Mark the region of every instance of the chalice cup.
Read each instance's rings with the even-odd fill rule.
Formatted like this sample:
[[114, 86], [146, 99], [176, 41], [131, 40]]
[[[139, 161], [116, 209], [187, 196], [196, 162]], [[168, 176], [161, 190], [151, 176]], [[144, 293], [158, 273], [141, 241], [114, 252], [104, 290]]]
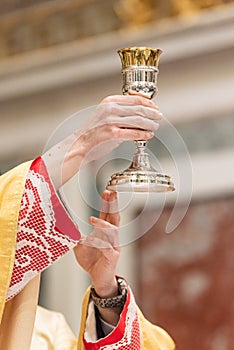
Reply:
[[[147, 141], [143, 140], [141, 141], [135, 141], [136, 147], [136, 153], [134, 154], [132, 162], [126, 170], [113, 174], [106, 187], [108, 190], [120, 192], [167, 192], [176, 190], [170, 176], [163, 174], [155, 169], [150, 164], [149, 155], [147, 152]], [[157, 94], [157, 79], [159, 58], [162, 52], [162, 50], [156, 48], [138, 47], [133, 47], [131, 48], [123, 48], [118, 51], [122, 64], [123, 87], [121, 92], [124, 94], [137, 94], [145, 97], [151, 99]]]

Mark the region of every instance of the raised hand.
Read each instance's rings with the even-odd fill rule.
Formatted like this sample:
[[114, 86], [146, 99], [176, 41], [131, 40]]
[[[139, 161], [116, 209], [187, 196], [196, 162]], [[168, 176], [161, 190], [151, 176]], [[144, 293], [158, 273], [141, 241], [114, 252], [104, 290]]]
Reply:
[[111, 297], [117, 295], [117, 285], [115, 275], [120, 252], [118, 238], [118, 229], [120, 218], [118, 210], [117, 197], [116, 192], [104, 191], [102, 197], [102, 207], [99, 218], [90, 217], [90, 222], [94, 228], [91, 235], [81, 239], [80, 243], [73, 249], [77, 260], [81, 267], [89, 274], [97, 294], [101, 297]]
[[[98, 159], [109, 153], [123, 142], [130, 140], [148, 140], [154, 136], [153, 131], [157, 130], [159, 126], [158, 121], [161, 119], [162, 115], [157, 106], [150, 100], [140, 96], [126, 95], [117, 95], [105, 98], [96, 108], [79, 130], [75, 130], [72, 134], [53, 147], [42, 156], [46, 164], [49, 173], [56, 188], [58, 188], [72, 177], [80, 168], [84, 164], [92, 160]], [[78, 112], [77, 118], [81, 117]]]

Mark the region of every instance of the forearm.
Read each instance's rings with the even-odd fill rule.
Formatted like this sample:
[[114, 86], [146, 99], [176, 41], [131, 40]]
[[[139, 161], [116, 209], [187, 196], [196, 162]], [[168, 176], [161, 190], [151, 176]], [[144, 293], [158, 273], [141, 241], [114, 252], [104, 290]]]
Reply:
[[[75, 135], [72, 135], [60, 143], [54, 146], [48, 151], [42, 155], [42, 158], [45, 163], [50, 177], [56, 191], [78, 172], [84, 159], [85, 155], [85, 150], [81, 140], [80, 139], [76, 139]], [[76, 144], [76, 147], [73, 145]]]

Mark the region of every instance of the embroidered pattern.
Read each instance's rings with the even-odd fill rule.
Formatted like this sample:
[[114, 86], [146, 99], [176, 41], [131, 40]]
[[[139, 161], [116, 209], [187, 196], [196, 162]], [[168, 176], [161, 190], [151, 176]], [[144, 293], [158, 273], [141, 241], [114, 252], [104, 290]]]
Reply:
[[43, 176], [31, 169], [27, 177], [24, 191], [21, 203], [21, 207], [19, 215], [18, 225], [17, 242], [15, 260], [12, 277], [8, 292], [7, 301], [15, 295], [35, 276], [55, 261], [73, 247], [77, 242], [59, 231], [56, 227], [56, 217], [51, 200], [51, 191], [49, 185]]

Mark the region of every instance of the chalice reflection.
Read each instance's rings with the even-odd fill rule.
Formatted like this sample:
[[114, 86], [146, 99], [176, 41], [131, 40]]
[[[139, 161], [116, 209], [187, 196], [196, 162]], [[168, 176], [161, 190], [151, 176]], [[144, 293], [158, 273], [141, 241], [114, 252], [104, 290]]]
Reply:
[[[156, 48], [138, 47], [134, 47], [130, 48], [125, 48], [118, 51], [122, 64], [123, 86], [122, 90], [123, 94], [138, 94], [150, 99], [157, 93], [157, 80], [159, 57], [162, 52], [162, 50]], [[136, 147], [136, 152], [133, 157], [133, 160], [129, 167], [124, 171], [113, 174], [106, 187], [109, 190], [121, 192], [165, 192], [174, 191], [174, 185], [169, 176], [161, 173], [152, 167], [150, 164], [149, 156], [146, 150], [147, 145], [147, 141], [141, 140], [143, 141], [135, 141]]]

